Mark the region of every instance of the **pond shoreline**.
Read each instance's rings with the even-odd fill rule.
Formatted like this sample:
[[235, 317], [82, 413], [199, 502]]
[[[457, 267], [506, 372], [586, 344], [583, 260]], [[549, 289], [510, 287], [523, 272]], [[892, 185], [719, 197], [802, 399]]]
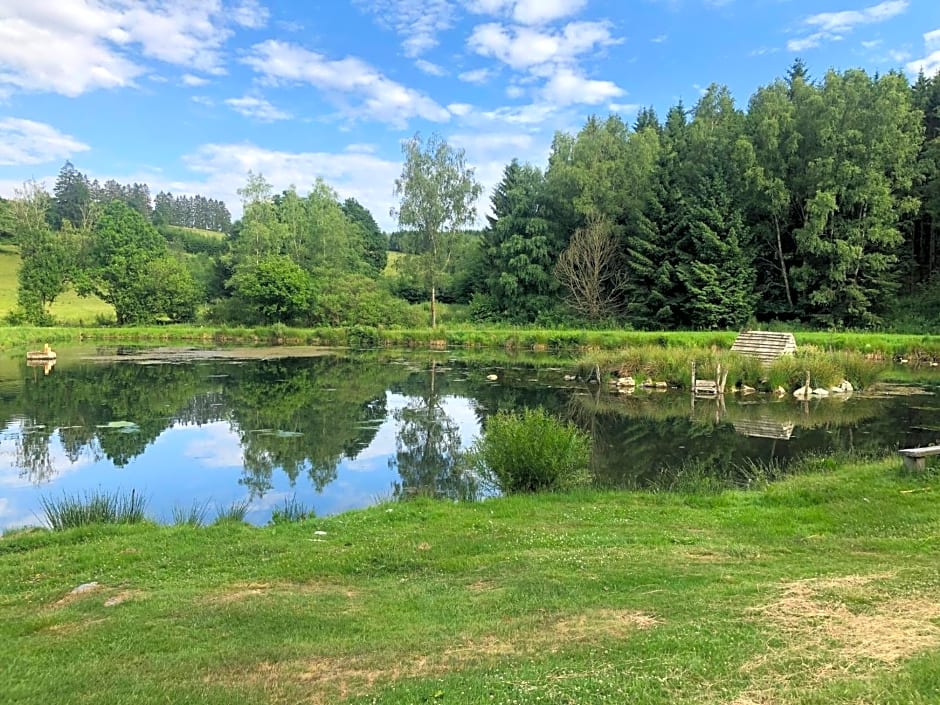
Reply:
[[[301, 329], [282, 326], [252, 327], [167, 325], [132, 327], [0, 327], [0, 350], [18, 350], [36, 344], [99, 342], [116, 344], [131, 343], [270, 344], [288, 346], [350, 347], [359, 348], [389, 347], [439, 349], [454, 348], [500, 348], [513, 350], [583, 352], [645, 346], [669, 349], [694, 348], [729, 349], [738, 333], [733, 331], [643, 331], [512, 328], [477, 326], [464, 326], [412, 329], [366, 327]], [[850, 351], [878, 361], [906, 360], [911, 364], [927, 364], [940, 361], [940, 336], [820, 331], [795, 333], [798, 346], [827, 351]]]

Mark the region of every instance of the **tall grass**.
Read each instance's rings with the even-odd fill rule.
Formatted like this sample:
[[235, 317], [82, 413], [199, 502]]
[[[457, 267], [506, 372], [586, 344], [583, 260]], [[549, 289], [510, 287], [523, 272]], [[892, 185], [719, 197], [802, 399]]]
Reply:
[[791, 391], [803, 385], [808, 371], [814, 387], [832, 387], [847, 378], [857, 389], [868, 387], [878, 380], [887, 367], [885, 362], [844, 350], [827, 352], [812, 348], [779, 358], [766, 369], [756, 358], [740, 355], [716, 346], [683, 348], [652, 346], [638, 346], [619, 351], [600, 351], [586, 354], [579, 363], [580, 374], [585, 377], [596, 365], [602, 371], [621, 377], [631, 377], [640, 382], [648, 380], [667, 383], [671, 386], [687, 389], [691, 387], [692, 362], [695, 362], [697, 379], [716, 379], [719, 364], [727, 374], [728, 388], [745, 385], [769, 391], [778, 387]]
[[239, 501], [235, 501], [230, 505], [218, 509], [217, 515], [214, 524], [232, 523], [241, 523], [245, 521], [250, 504], [249, 500], [243, 500]]
[[281, 504], [275, 507], [272, 512], [271, 524], [276, 525], [302, 522], [309, 518], [313, 518], [315, 515], [313, 508], [306, 505], [297, 499], [296, 495], [292, 495]]
[[144, 522], [147, 499], [132, 489], [129, 494], [117, 490], [113, 493], [97, 490], [78, 494], [63, 493], [59, 498], [41, 497], [40, 502], [46, 520], [53, 531], [59, 531], [82, 526], [104, 524], [134, 524]]
[[173, 524], [180, 526], [200, 527], [205, 525], [209, 507], [209, 501], [201, 503], [195, 501], [188, 507], [174, 506], [172, 510]]

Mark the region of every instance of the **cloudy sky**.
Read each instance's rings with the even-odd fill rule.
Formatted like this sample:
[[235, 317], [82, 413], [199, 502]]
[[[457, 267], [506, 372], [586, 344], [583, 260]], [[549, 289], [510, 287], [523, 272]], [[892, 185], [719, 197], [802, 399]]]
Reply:
[[813, 76], [821, 77], [829, 67], [936, 73], [940, 68], [940, 0], [663, 0], [0, 0], [0, 195], [11, 196], [24, 179], [34, 178], [50, 186], [66, 158], [94, 178], [149, 182], [152, 189], [224, 198], [235, 215], [241, 211], [235, 193], [249, 169], [262, 172], [279, 190], [293, 183], [303, 192], [320, 175], [343, 195], [357, 197], [385, 228], [392, 228], [393, 181], [400, 171], [401, 140], [415, 134], [437, 132], [465, 150], [484, 186], [491, 187], [513, 156], [543, 166], [555, 130], [576, 131], [589, 114], [618, 113], [630, 121], [639, 105], [652, 105], [662, 114], [678, 100], [691, 104], [711, 81], [728, 84], [741, 105], [755, 88], [784, 73], [796, 55], [805, 59]]

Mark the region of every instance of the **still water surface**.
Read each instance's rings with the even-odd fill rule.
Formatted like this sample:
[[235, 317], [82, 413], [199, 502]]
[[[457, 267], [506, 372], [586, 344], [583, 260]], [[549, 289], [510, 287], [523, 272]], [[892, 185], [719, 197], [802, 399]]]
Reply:
[[0, 528], [40, 523], [40, 498], [95, 489], [135, 489], [147, 495], [149, 514], [162, 521], [171, 521], [173, 508], [206, 503], [210, 521], [217, 508], [249, 500], [248, 520], [262, 525], [270, 519], [272, 508], [293, 496], [323, 516], [413, 492], [430, 492], [460, 500], [479, 490], [460, 470], [458, 455], [477, 437], [487, 417], [498, 410], [540, 405], [588, 430], [595, 439], [594, 470], [600, 485], [630, 488], [669, 484], [671, 473], [689, 461], [701, 460], [717, 468], [745, 468], [750, 462], [785, 464], [804, 454], [844, 450], [873, 451], [940, 441], [940, 398], [933, 394], [889, 394], [805, 403], [759, 396], [692, 403], [688, 395], [675, 392], [622, 395], [564, 379], [573, 365], [547, 359], [537, 363], [475, 363], [448, 352], [351, 354], [289, 349], [270, 350], [150, 352], [77, 348], [61, 351], [58, 364], [46, 373], [16, 357], [0, 361]]

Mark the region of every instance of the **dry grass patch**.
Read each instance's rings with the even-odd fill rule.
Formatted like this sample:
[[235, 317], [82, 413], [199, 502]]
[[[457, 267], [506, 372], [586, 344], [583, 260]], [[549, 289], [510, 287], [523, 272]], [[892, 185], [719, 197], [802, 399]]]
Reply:
[[220, 605], [236, 604], [257, 597], [271, 597], [305, 595], [325, 595], [342, 596], [348, 599], [354, 599], [360, 595], [357, 591], [346, 586], [334, 585], [322, 583], [259, 583], [250, 582], [234, 584], [208, 597], [206, 603]]
[[[743, 667], [744, 672], [755, 675], [754, 685], [732, 701], [730, 705], [765, 705], [788, 702], [802, 690], [814, 689], [835, 678], [868, 678], [875, 670], [890, 668], [924, 651], [940, 646], [940, 602], [935, 595], [913, 595], [901, 598], [885, 589], [884, 582], [895, 576], [891, 573], [793, 581], [783, 584], [778, 599], [752, 610], [760, 619], [773, 625], [782, 637], [782, 645], [754, 658]], [[856, 608], [849, 606], [854, 602], [861, 606]]]
[[[347, 699], [366, 695], [377, 688], [410, 678], [431, 678], [458, 671], [484, 667], [509, 657], [543, 652], [549, 647], [554, 653], [568, 644], [627, 638], [638, 631], [650, 629], [661, 623], [652, 616], [637, 612], [604, 609], [589, 611], [579, 615], [548, 619], [535, 623], [509, 625], [509, 635], [501, 636], [489, 633], [459, 637], [448, 647], [436, 649], [429, 645], [427, 650], [419, 653], [322, 656], [279, 663], [261, 662], [256, 668], [211, 675], [204, 680], [208, 683], [238, 684], [272, 693], [275, 702], [290, 694], [302, 693], [302, 701], [314, 705], [341, 702]], [[253, 594], [264, 594], [264, 588], [256, 586], [247, 589]]]

